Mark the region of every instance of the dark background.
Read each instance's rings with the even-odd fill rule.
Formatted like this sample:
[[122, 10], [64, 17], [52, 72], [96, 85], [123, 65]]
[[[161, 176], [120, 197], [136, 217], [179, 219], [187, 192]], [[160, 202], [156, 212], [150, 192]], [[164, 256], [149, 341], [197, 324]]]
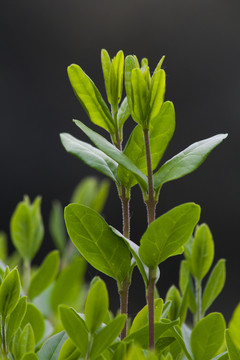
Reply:
[[[100, 48], [106, 48], [112, 57], [120, 48], [126, 53], [149, 58], [152, 70], [162, 55], [167, 55], [163, 66], [167, 74], [167, 86], [166, 99], [174, 102], [176, 113], [176, 131], [165, 156], [164, 161], [194, 142], [217, 134], [228, 132], [229, 136], [209, 157], [199, 170], [185, 178], [165, 185], [162, 191], [158, 208], [158, 215], [184, 202], [193, 201], [201, 205], [202, 209], [201, 221], [209, 224], [215, 240], [216, 252], [215, 262], [222, 257], [227, 258], [227, 283], [222, 294], [212, 309], [224, 312], [227, 320], [240, 299], [239, 276], [240, 272], [239, 205], [240, 189], [239, 137], [240, 43], [240, 4], [239, 0], [128, 0], [121, 1], [109, 0], [43, 0], [39, 1], [29, 0], [14, 1], [8, 0], [0, 3], [0, 209], [0, 228], [8, 233], [9, 220], [17, 202], [27, 193], [32, 199], [39, 194], [43, 197], [42, 209], [46, 229], [51, 202], [56, 198], [66, 205], [76, 184], [85, 176], [96, 172], [65, 152], [59, 140], [59, 132], [69, 132], [80, 138], [85, 139], [72, 122], [72, 118], [80, 119], [91, 126], [88, 119], [74, 95], [67, 78], [66, 67], [73, 62], [79, 64], [95, 82], [106, 99], [100, 62]], [[132, 222], [132, 239], [137, 243], [146, 226], [145, 211], [138, 188], [134, 188], [131, 212]], [[161, 267], [161, 278], [158, 285], [162, 297], [173, 281], [177, 285], [180, 256], [166, 261]], [[105, 218], [112, 225], [121, 230], [121, 209], [113, 183], [111, 193], [104, 211]], [[135, 270], [134, 280], [136, 284], [130, 290], [130, 313], [135, 314], [144, 304], [144, 288]], [[47, 231], [41, 253], [35, 260], [40, 263], [44, 252], [54, 248]], [[111, 297], [114, 310], [117, 305], [116, 283], [107, 279], [109, 289], [113, 289]], [[96, 273], [90, 268], [88, 274], [89, 279]]]

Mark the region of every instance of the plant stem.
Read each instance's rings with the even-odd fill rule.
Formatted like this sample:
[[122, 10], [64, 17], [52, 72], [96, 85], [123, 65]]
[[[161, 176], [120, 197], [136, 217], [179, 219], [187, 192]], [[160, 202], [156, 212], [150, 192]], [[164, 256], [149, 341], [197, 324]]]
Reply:
[[[148, 128], [143, 130], [144, 137], [145, 149], [147, 169], [148, 181], [148, 197], [145, 202], [147, 207], [148, 225], [149, 225], [155, 220], [155, 216], [156, 202], [154, 198], [153, 177], [152, 171], [151, 152], [150, 145], [149, 132]], [[153, 350], [155, 345], [154, 342], [154, 294], [156, 275], [156, 271], [149, 269], [149, 280], [147, 292], [148, 313], [149, 333], [149, 348]]]
[[30, 283], [31, 271], [30, 261], [26, 259], [24, 260], [23, 269], [23, 279], [24, 291], [26, 295], [28, 295], [28, 291]]
[[194, 321], [195, 325], [202, 319], [202, 289], [201, 280], [196, 278], [195, 279], [195, 290], [196, 308], [196, 312]]

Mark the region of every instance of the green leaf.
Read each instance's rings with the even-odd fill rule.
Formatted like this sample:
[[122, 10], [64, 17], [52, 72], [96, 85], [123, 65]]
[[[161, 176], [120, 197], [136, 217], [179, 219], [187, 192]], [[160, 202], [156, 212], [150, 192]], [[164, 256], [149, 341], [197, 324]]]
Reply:
[[[225, 282], [226, 276], [226, 270], [225, 261], [224, 259], [220, 259], [212, 271], [204, 290], [202, 300], [202, 311], [204, 314], [222, 290]], [[239, 322], [239, 327], [240, 325], [240, 320]]]
[[85, 273], [86, 265], [85, 259], [81, 257], [75, 257], [71, 264], [62, 270], [53, 287], [50, 300], [51, 306], [54, 312], [56, 312], [59, 304], [72, 305], [76, 303], [76, 299], [78, 299], [81, 294], [83, 279]]
[[45, 325], [44, 318], [42, 314], [38, 309], [37, 307], [30, 303], [28, 303], [27, 306], [26, 312], [23, 319], [21, 323], [21, 327], [23, 328], [27, 323], [31, 324], [35, 339], [36, 343], [37, 344], [43, 337], [45, 330]]
[[3, 318], [5, 318], [12, 313], [18, 302], [20, 297], [20, 281], [19, 274], [17, 269], [13, 269], [5, 278], [2, 283], [0, 287], [0, 314], [1, 314]]
[[8, 253], [7, 244], [7, 236], [5, 232], [1, 231], [0, 232], [0, 261], [1, 259], [4, 263], [5, 262], [8, 254], [6, 253]]
[[83, 319], [77, 314], [75, 310], [64, 305], [60, 305], [59, 310], [60, 318], [64, 327], [64, 328], [72, 341], [79, 349], [81, 353], [82, 356], [85, 357], [88, 347], [88, 331], [85, 323]]
[[67, 339], [63, 345], [60, 351], [59, 355], [58, 360], [79, 360], [81, 353], [77, 347], [75, 346], [71, 340], [72, 339]]
[[[159, 163], [174, 132], [175, 126], [175, 113], [173, 105], [171, 102], [166, 102], [162, 105], [160, 113], [156, 117], [152, 119], [149, 125], [150, 126], [149, 133], [152, 165], [152, 169], [155, 170]], [[139, 125], [137, 125], [132, 132], [128, 141], [124, 149], [124, 153], [146, 176], [147, 172], [146, 161], [145, 148], [142, 127]], [[129, 188], [133, 186], [137, 183], [136, 178], [130, 172], [125, 170], [123, 167], [119, 166], [118, 170], [118, 174], [121, 181], [125, 187]]]
[[187, 203], [182, 205], [178, 206], [161, 216], [149, 225], [149, 227], [143, 235], [140, 242], [139, 254], [142, 260], [149, 268], [154, 269], [162, 262], [172, 255], [188, 240], [192, 233], [194, 228], [200, 217], [200, 207], [193, 203]]
[[[135, 317], [132, 323], [129, 333], [130, 334], [134, 332], [147, 325], [148, 323], [148, 305], [145, 305], [138, 313]], [[154, 300], [154, 321], [156, 322], [160, 321], [161, 313], [162, 315], [163, 300], [160, 298]]]
[[62, 331], [49, 338], [42, 346], [40, 350], [37, 354], [39, 360], [58, 360], [58, 357], [62, 346], [65, 341], [66, 341], [67, 337], [65, 331]]
[[231, 338], [235, 345], [239, 350], [240, 352], [240, 302], [235, 309], [229, 323], [229, 329], [231, 333]]
[[108, 53], [105, 49], [102, 49], [101, 52], [101, 60], [103, 73], [105, 84], [106, 91], [109, 103], [111, 104], [112, 102], [112, 100], [110, 88], [110, 78], [111, 66], [112, 66], [110, 57]]
[[38, 356], [33, 352], [29, 352], [25, 354], [24, 354], [21, 359], [22, 360], [38, 360]]
[[30, 261], [34, 257], [40, 246], [42, 242], [44, 233], [44, 229], [40, 211], [41, 198], [37, 197], [31, 205], [28, 197], [25, 197], [24, 201], [20, 202], [17, 206], [12, 216], [10, 224], [10, 228], [12, 240], [14, 245], [23, 259]]
[[174, 320], [178, 318], [179, 314], [179, 310], [181, 302], [181, 300], [182, 300], [179, 292], [176, 286], [172, 285], [167, 292], [165, 301], [171, 301], [171, 306], [169, 311], [168, 316], [170, 320]]
[[212, 264], [214, 256], [214, 242], [209, 228], [205, 223], [196, 228], [192, 249], [191, 266], [191, 271], [193, 276], [198, 279], [202, 280], [209, 270]]
[[225, 322], [222, 314], [218, 313], [211, 313], [201, 320], [197, 324], [192, 331], [190, 342], [193, 355], [195, 360], [209, 360], [216, 355], [224, 340]]
[[[127, 343], [134, 341], [138, 343], [140, 345], [145, 349], [147, 349], [149, 344], [149, 340], [148, 331], [149, 333], [148, 325], [147, 325], [142, 328], [141, 329], [131, 333], [131, 334], [126, 337], [123, 341]], [[179, 323], [179, 320], [171, 321], [167, 319], [161, 319], [160, 321], [154, 324], [154, 329], [155, 343], [163, 333]]]
[[234, 341], [233, 342], [232, 334], [231, 330], [227, 329], [226, 331], [225, 329], [225, 334], [226, 342], [229, 358], [229, 360], [239, 360], [240, 358], [240, 350], [236, 345]]
[[134, 174], [137, 178], [140, 185], [146, 190], [147, 190], [147, 179], [145, 175], [133, 164], [131, 160], [113, 145], [103, 137], [90, 129], [81, 122], [77, 120], [75, 120], [76, 125], [85, 133], [98, 148], [115, 161]]
[[160, 353], [161, 352], [174, 342], [177, 340], [173, 337], [169, 337], [171, 336], [167, 337], [160, 337], [157, 342], [156, 341], [155, 348], [156, 352]]
[[[134, 57], [135, 56], [129, 55], [125, 58], [125, 86], [128, 104], [129, 106], [130, 112], [134, 119], [133, 106], [133, 100], [132, 91], [131, 76], [132, 70], [136, 68], [137, 67], [136, 58]], [[135, 118], [134, 120], [136, 121]]]
[[34, 333], [31, 324], [26, 324], [25, 327], [24, 327], [19, 339], [19, 344], [20, 360], [24, 354], [30, 352], [34, 352], [35, 348], [35, 344]]
[[54, 250], [47, 255], [40, 267], [34, 274], [31, 280], [28, 295], [31, 300], [37, 296], [45, 290], [54, 280], [57, 275], [60, 261], [59, 254], [58, 250]]
[[113, 107], [115, 106], [120, 102], [122, 94], [123, 80], [124, 57], [123, 51], [120, 50], [114, 58], [113, 57], [110, 75], [110, 86], [112, 98], [112, 103], [111, 103]]
[[126, 344], [122, 342], [120, 342], [115, 351], [113, 357], [114, 360], [120, 360], [125, 359], [126, 349]]
[[164, 70], [157, 70], [159, 71], [155, 71], [151, 80], [150, 99], [150, 104], [149, 102], [150, 108], [149, 120], [151, 123], [151, 120], [157, 116], [158, 116], [162, 106], [164, 98], [166, 82], [166, 78]]
[[[212, 360], [229, 360], [228, 351], [226, 351], [214, 357]], [[240, 352], [239, 355], [240, 357]]]
[[184, 176], [192, 172], [198, 168], [204, 161], [211, 151], [224, 140], [227, 136], [227, 134], [220, 134], [210, 138], [197, 142], [193, 144], [169, 160], [161, 166], [159, 170], [155, 173], [153, 177], [154, 183], [154, 189], [157, 190], [165, 183], [169, 181], [175, 180]]
[[80, 102], [90, 119], [93, 123], [103, 128], [113, 135], [115, 132], [115, 125], [110, 112], [100, 93], [93, 82], [84, 72], [77, 64], [73, 64], [68, 67], [68, 73], [69, 79], [74, 91], [76, 96]]
[[[189, 343], [188, 338], [184, 337], [184, 334], [179, 326], [175, 326], [170, 329], [170, 334], [174, 336], [180, 346], [180, 347], [183, 351], [185, 355], [188, 360], [193, 360], [192, 357], [191, 351], [189, 348]], [[184, 332], [184, 325], [182, 328]], [[179, 353], [179, 350], [176, 352]]]
[[97, 358], [101, 353], [109, 347], [110, 347], [112, 343], [117, 337], [120, 333], [124, 326], [126, 320], [126, 316], [127, 315], [123, 314], [118, 316], [107, 325], [104, 327], [94, 336], [91, 350], [90, 355], [91, 360], [93, 360]]
[[194, 288], [192, 278], [190, 272], [190, 266], [188, 262], [189, 261], [183, 260], [181, 262], [180, 271], [179, 286], [182, 294], [184, 294], [186, 288], [188, 288], [188, 304], [190, 309], [193, 314], [195, 314], [196, 310], [196, 304], [194, 292]]
[[85, 307], [85, 321], [89, 331], [93, 334], [99, 328], [101, 324], [104, 320], [107, 314], [108, 310], [108, 294], [107, 289], [105, 283], [101, 280], [97, 280], [90, 289], [86, 300]]
[[144, 75], [140, 69], [137, 68], [132, 70], [131, 76], [132, 92], [132, 100], [133, 112], [134, 116], [133, 117], [135, 121], [145, 127], [145, 123], [147, 120], [149, 108], [149, 90], [148, 85], [145, 79]]
[[121, 239], [121, 238], [114, 234], [109, 226], [99, 214], [93, 210], [80, 204], [70, 204], [65, 209], [65, 219], [68, 232], [71, 239], [74, 244], [87, 261], [98, 270], [112, 277], [118, 281], [124, 280], [130, 268], [130, 254], [128, 248]]
[[104, 179], [100, 182], [96, 177], [90, 176], [85, 178], [78, 184], [73, 193], [71, 199], [71, 203], [78, 203], [90, 207], [97, 212], [101, 213], [106, 201], [109, 191], [110, 184], [108, 180]]
[[63, 253], [67, 242], [67, 236], [64, 221], [63, 209], [61, 204], [59, 201], [55, 200], [52, 204], [49, 221], [49, 230], [52, 238], [56, 247]]
[[21, 297], [17, 304], [15, 308], [10, 315], [8, 321], [7, 329], [6, 334], [6, 338], [7, 344], [10, 344], [11, 340], [20, 326], [26, 312], [27, 304], [27, 300], [26, 296], [22, 296], [24, 297]]
[[129, 117], [130, 115], [130, 109], [128, 104], [127, 97], [125, 97], [121, 104], [117, 114], [117, 119], [120, 136], [120, 139], [122, 139], [122, 131], [124, 124]]
[[63, 145], [68, 152], [76, 156], [88, 165], [93, 168], [107, 176], [111, 178], [114, 182], [118, 183], [119, 182], [117, 174], [117, 169], [118, 165], [116, 161], [113, 160], [103, 152], [89, 144], [79, 140], [70, 135], [71, 134], [63, 133], [60, 136]]

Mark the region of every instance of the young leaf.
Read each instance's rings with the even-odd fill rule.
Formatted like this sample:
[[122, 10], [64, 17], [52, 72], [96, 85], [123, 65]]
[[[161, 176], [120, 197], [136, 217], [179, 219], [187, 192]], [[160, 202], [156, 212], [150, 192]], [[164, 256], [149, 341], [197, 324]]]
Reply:
[[135, 121], [145, 127], [145, 123], [147, 120], [149, 108], [149, 90], [147, 82], [145, 80], [144, 75], [140, 69], [137, 68], [132, 70], [131, 76], [132, 92], [132, 100], [133, 112], [134, 116], [133, 117]]
[[79, 360], [81, 353], [80, 351], [74, 344], [69, 337], [64, 343], [61, 348], [59, 355], [58, 360]]
[[[134, 119], [133, 107], [133, 100], [132, 91], [131, 76], [132, 70], [136, 68], [138, 64], [136, 62], [136, 58], [133, 56], [132, 55], [128, 55], [125, 59], [125, 86], [127, 97], [128, 104], [130, 109], [130, 112]], [[136, 119], [133, 120], [137, 121], [136, 120]]]
[[49, 221], [49, 229], [50, 233], [55, 245], [60, 251], [62, 253], [63, 253], [67, 242], [67, 236], [64, 221], [63, 209], [61, 204], [59, 201], [55, 200], [52, 204]]
[[191, 265], [191, 271], [194, 277], [200, 280], [202, 280], [209, 270], [212, 264], [214, 256], [214, 244], [213, 240], [212, 235], [209, 228], [206, 224], [202, 224], [201, 226], [197, 227], [195, 234], [194, 239], [192, 250]]
[[25, 327], [24, 327], [19, 339], [19, 344], [20, 360], [24, 354], [28, 352], [34, 352], [35, 348], [35, 344], [34, 333], [31, 324], [26, 324]]
[[[152, 119], [149, 125], [149, 133], [151, 153], [152, 165], [152, 169], [155, 170], [159, 163], [174, 132], [175, 126], [175, 113], [173, 105], [171, 102], [166, 102], [162, 105], [160, 113], [156, 117]], [[137, 125], [132, 132], [126, 145], [124, 149], [124, 153], [145, 175], [147, 172], [145, 150], [144, 140], [143, 136], [142, 127], [139, 125]], [[118, 170], [118, 174], [121, 181], [125, 187], [129, 188], [135, 185], [137, 182], [136, 178], [128, 171], [121, 166], [119, 166]]]
[[110, 57], [108, 53], [105, 49], [102, 49], [101, 52], [101, 61], [104, 78], [106, 91], [109, 103], [111, 104], [112, 102], [112, 100], [110, 88], [110, 78], [111, 66], [112, 66]]
[[77, 64], [73, 64], [68, 67], [68, 73], [69, 79], [74, 91], [76, 96], [80, 102], [90, 119], [93, 123], [103, 128], [113, 135], [115, 132], [115, 125], [109, 110], [100, 93], [92, 81]]
[[[129, 333], [130, 334], [134, 332], [147, 325], [148, 323], [148, 305], [145, 305], [143, 309], [137, 314], [132, 323]], [[154, 300], [154, 321], [156, 322], [160, 321], [161, 313], [162, 315], [163, 300], [160, 298]]]
[[88, 329], [92, 334], [96, 332], [105, 318], [107, 314], [108, 310], [108, 294], [105, 283], [101, 280], [97, 280], [89, 290], [85, 305], [85, 321]]
[[117, 118], [118, 126], [120, 134], [120, 139], [122, 139], [122, 132], [123, 126], [127, 119], [129, 118], [130, 114], [130, 109], [128, 104], [127, 97], [125, 97], [121, 104], [117, 114]]
[[188, 240], [192, 233], [194, 228], [198, 221], [200, 216], [200, 207], [193, 203], [188, 203], [178, 206], [161, 216], [153, 222], [150, 225], [142, 237], [140, 243], [139, 254], [142, 260], [149, 268], [154, 269], [162, 262], [169, 257], [174, 255], [183, 244]]
[[150, 101], [149, 106], [150, 104], [150, 109], [149, 120], [151, 124], [152, 119], [156, 117], [159, 113], [161, 109], [163, 103], [165, 91], [166, 82], [166, 78], [164, 70], [157, 70], [159, 71], [155, 71], [153, 75], [151, 80]]
[[66, 331], [61, 331], [48, 339], [43, 345], [37, 354], [39, 360], [58, 360], [58, 358], [61, 348], [63, 344], [66, 340], [68, 335], [64, 332]]
[[13, 269], [4, 279], [0, 287], [0, 313], [4, 319], [5, 318], [12, 313], [18, 302], [20, 297], [20, 281], [19, 274], [17, 269]]
[[21, 327], [23, 328], [26, 324], [31, 324], [32, 329], [35, 337], [36, 344], [42, 339], [45, 331], [45, 322], [42, 313], [39, 311], [37, 307], [30, 303], [28, 303], [27, 306], [26, 312], [23, 319], [21, 323]]
[[34, 257], [40, 246], [43, 238], [44, 233], [44, 229], [40, 211], [41, 198], [37, 197], [31, 205], [29, 199], [25, 197], [24, 201], [20, 202], [17, 206], [12, 216], [10, 224], [10, 228], [12, 240], [14, 245], [23, 259], [30, 261]]
[[74, 344], [78, 347], [80, 351], [82, 356], [85, 357], [88, 347], [88, 331], [85, 323], [83, 319], [77, 314], [75, 310], [64, 305], [60, 305], [59, 310], [60, 317], [65, 330]]
[[236, 345], [232, 338], [232, 334], [231, 330], [227, 329], [226, 331], [225, 329], [225, 335], [227, 348], [228, 350], [229, 360], [239, 360], [240, 358], [240, 350]]
[[77, 120], [73, 120], [76, 124], [90, 139], [97, 147], [112, 159], [135, 175], [140, 185], [146, 190], [147, 188], [147, 179], [145, 175], [133, 164], [131, 160], [113, 145], [103, 137], [99, 134], [90, 129], [81, 122]]
[[59, 253], [56, 249], [48, 254], [43, 262], [37, 271], [33, 276], [31, 280], [28, 295], [31, 300], [37, 296], [41, 293], [52, 283], [56, 276], [58, 272], [59, 264], [60, 262]]
[[197, 324], [192, 331], [190, 342], [193, 355], [195, 360], [209, 360], [216, 355], [224, 340], [225, 322], [222, 314], [218, 313], [211, 313], [201, 320]]
[[10, 315], [8, 321], [7, 329], [6, 334], [6, 338], [7, 344], [10, 344], [10, 342], [13, 337], [20, 326], [26, 312], [27, 304], [26, 300], [27, 300], [26, 296], [22, 296], [24, 297], [21, 297], [17, 304], [15, 308]]
[[240, 352], [240, 302], [235, 309], [229, 323], [229, 328], [231, 336], [231, 338], [235, 345], [239, 350]]
[[79, 140], [70, 135], [70, 134], [64, 133], [60, 134], [61, 141], [66, 150], [80, 159], [88, 165], [93, 168], [107, 176], [111, 178], [114, 182], [119, 183], [117, 173], [117, 169], [118, 165], [116, 161], [113, 160], [103, 152], [89, 144]]
[[168, 291], [166, 297], [165, 301], [171, 301], [171, 306], [169, 311], [168, 316], [170, 320], [174, 320], [178, 318], [179, 314], [179, 310], [181, 302], [182, 299], [178, 290], [173, 284]]
[[38, 356], [33, 352], [29, 352], [25, 354], [24, 354], [21, 359], [22, 360], [38, 360]]
[[210, 138], [197, 142], [193, 144], [169, 160], [161, 166], [159, 170], [155, 173], [153, 177], [154, 183], [154, 189], [157, 191], [165, 183], [169, 181], [175, 180], [184, 176], [192, 172], [198, 168], [204, 161], [211, 151], [224, 140], [227, 136], [227, 134], [220, 134]]
[[53, 287], [50, 300], [51, 306], [54, 312], [56, 312], [59, 304], [71, 305], [75, 303], [81, 293], [82, 284], [85, 271], [86, 267], [86, 261], [81, 257], [75, 257], [72, 263], [62, 270]]
[[[226, 270], [225, 261], [224, 259], [220, 259], [212, 271], [204, 290], [202, 300], [202, 311], [204, 314], [222, 290], [225, 282], [226, 274]], [[239, 324], [240, 326], [240, 321]]]
[[112, 343], [117, 337], [120, 333], [124, 326], [126, 320], [126, 316], [127, 315], [123, 314], [118, 316], [107, 325], [100, 330], [94, 337], [92, 346], [90, 354], [90, 359], [93, 360], [97, 358], [101, 353], [109, 347], [110, 347]]
[[98, 270], [112, 277], [118, 281], [124, 280], [130, 268], [130, 254], [128, 248], [121, 239], [121, 238], [114, 234], [109, 226], [99, 214], [93, 210], [85, 206], [78, 204], [70, 204], [65, 209], [65, 219], [68, 232], [71, 239], [74, 244], [87, 261]]
[[186, 288], [188, 287], [188, 304], [190, 309], [193, 314], [195, 314], [196, 310], [196, 303], [194, 293], [194, 288], [191, 275], [190, 274], [190, 267], [188, 261], [182, 259], [180, 269], [179, 283], [179, 287], [183, 296], [184, 293]]

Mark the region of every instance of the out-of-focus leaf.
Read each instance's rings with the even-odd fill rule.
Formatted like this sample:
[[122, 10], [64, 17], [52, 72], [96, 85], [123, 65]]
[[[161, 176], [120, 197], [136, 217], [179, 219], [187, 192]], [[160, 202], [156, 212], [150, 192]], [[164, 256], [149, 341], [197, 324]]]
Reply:
[[49, 221], [49, 230], [52, 238], [56, 247], [63, 253], [64, 250], [67, 242], [67, 236], [64, 221], [63, 209], [61, 204], [59, 201], [55, 200], [52, 204]]

